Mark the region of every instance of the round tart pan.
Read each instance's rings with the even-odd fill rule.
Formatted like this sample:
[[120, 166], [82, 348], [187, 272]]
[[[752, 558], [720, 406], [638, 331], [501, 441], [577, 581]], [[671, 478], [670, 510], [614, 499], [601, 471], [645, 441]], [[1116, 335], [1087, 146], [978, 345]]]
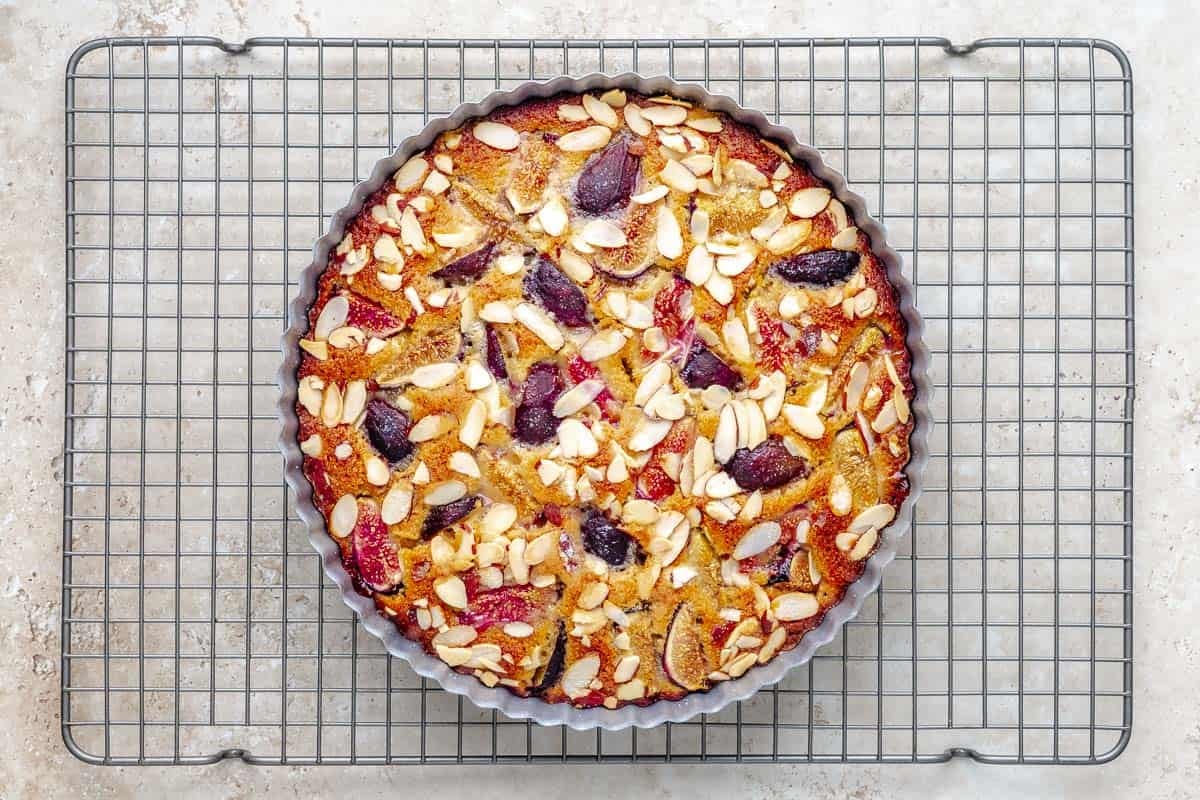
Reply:
[[[281, 340], [283, 359], [277, 378], [280, 391], [278, 411], [282, 426], [278, 444], [284, 457], [284, 478], [295, 493], [297, 512], [306, 525], [312, 546], [321, 556], [325, 573], [340, 589], [344, 602], [358, 615], [364, 627], [382, 641], [389, 653], [408, 662], [416, 674], [436, 680], [446, 691], [466, 697], [478, 707], [498, 710], [511, 718], [528, 719], [544, 725], [566, 725], [574, 729], [645, 727], [683, 721], [702, 713], [714, 713], [782, 680], [790, 670], [809, 661], [818, 648], [831, 641], [846, 622], [856, 616], [865, 600], [879, 586], [884, 568], [894, 559], [902, 539], [908, 533], [928, 456], [930, 381], [928, 376], [929, 354], [923, 342], [923, 322], [915, 306], [914, 288], [902, 273], [899, 255], [887, 245], [883, 227], [869, 216], [863, 199], [848, 190], [844, 177], [824, 164], [817, 150], [798, 141], [791, 129], [771, 123], [763, 113], [742, 108], [731, 97], [711, 94], [699, 85], [678, 83], [666, 77], [627, 73], [615, 76], [599, 74], [526, 83], [512, 90], [495, 92], [476, 103], [464, 103], [448, 116], [430, 121], [420, 133], [405, 140], [393, 154], [377, 162], [370, 177], [355, 187], [346, 206], [333, 214], [327, 233], [315, 243], [312, 263], [299, 275], [299, 290], [288, 309], [289, 325]], [[554, 95], [618, 88], [647, 95], [668, 94], [727, 115], [783, 148], [810, 169], [850, 211], [858, 228], [870, 237], [874, 254], [883, 264], [898, 295], [900, 312], [907, 324], [907, 345], [912, 356], [911, 377], [917, 390], [911, 406], [916, 423], [910, 439], [910, 461], [904, 469], [911, 489], [892, 524], [885, 529], [875, 553], [868, 559], [861, 577], [848, 587], [840, 603], [828, 609], [820, 625], [806, 633], [796, 646], [737, 678], [677, 700], [660, 700], [645, 706], [628, 705], [611, 711], [601, 707], [582, 709], [567, 703], [550, 703], [535, 697], [521, 697], [500, 686], [489, 688], [472, 675], [458, 673], [410, 639], [378, 611], [372, 598], [357, 594], [341, 561], [339, 548], [327, 532], [325, 519], [312, 502], [312, 488], [301, 469], [303, 458], [297, 442], [297, 371], [301, 352], [298, 342], [308, 330], [307, 313], [329, 256], [364, 203], [412, 155], [430, 146], [438, 135], [500, 108]]]

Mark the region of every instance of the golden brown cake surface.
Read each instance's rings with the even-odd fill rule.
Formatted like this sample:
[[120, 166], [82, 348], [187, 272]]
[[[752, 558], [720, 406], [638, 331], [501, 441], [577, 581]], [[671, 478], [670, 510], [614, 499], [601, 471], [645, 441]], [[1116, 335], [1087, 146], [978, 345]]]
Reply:
[[321, 275], [299, 372], [299, 440], [314, 499], [356, 585], [411, 639], [461, 672], [547, 701], [609, 707], [679, 697], [739, 676], [795, 645], [856, 580], [906, 496], [913, 384], [896, 292], [849, 213], [809, 171], [741, 123], [674, 99], [612, 92], [529, 101], [442, 135], [368, 200]]

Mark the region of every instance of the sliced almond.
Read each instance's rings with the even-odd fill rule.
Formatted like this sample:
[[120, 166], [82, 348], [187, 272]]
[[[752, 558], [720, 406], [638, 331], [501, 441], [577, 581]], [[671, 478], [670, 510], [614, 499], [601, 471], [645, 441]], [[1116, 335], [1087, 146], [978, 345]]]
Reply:
[[850, 524], [848, 530], [855, 533], [864, 533], [868, 528], [882, 529], [892, 522], [895, 517], [895, 507], [889, 504], [876, 504], [865, 509], [856, 516]]
[[601, 100], [589, 94], [584, 94], [581, 99], [583, 107], [595, 121], [611, 128], [619, 127], [620, 123], [613, 107]]
[[591, 264], [581, 256], [570, 250], [564, 249], [560, 253], [558, 265], [566, 275], [577, 283], [584, 284], [591, 280], [594, 275], [594, 270]]
[[611, 140], [612, 129], [605, 125], [593, 125], [585, 128], [567, 133], [559, 137], [556, 141], [557, 147], [566, 152], [590, 152], [603, 148]]
[[332, 382], [325, 387], [321, 408], [321, 418], [324, 425], [331, 428], [341, 423], [342, 409], [342, 394], [337, 384]]
[[311, 457], [319, 457], [323, 451], [323, 440], [319, 434], [315, 433], [304, 439], [300, 444], [300, 449], [302, 453]]
[[346, 538], [351, 534], [357, 522], [358, 512], [358, 501], [353, 495], [347, 494], [341, 496], [331, 511], [329, 523], [330, 531], [335, 537]]
[[735, 411], [733, 404], [728, 404], [721, 409], [717, 428], [713, 442], [713, 455], [720, 464], [726, 464], [733, 456], [737, 448], [738, 438], [738, 429]]
[[385, 524], [397, 524], [404, 521], [409, 516], [412, 506], [413, 492], [411, 486], [406, 482], [398, 481], [389, 489], [382, 502], [380, 512], [381, 518]]
[[632, 131], [640, 136], [649, 136], [653, 130], [651, 122], [645, 118], [641, 108], [633, 104], [628, 104], [623, 107], [623, 112], [626, 123]]
[[609, 249], [625, 247], [627, 243], [626, 234], [622, 229], [607, 219], [597, 219], [591, 221], [584, 227], [581, 235], [586, 242], [592, 246]]
[[830, 509], [836, 516], [845, 516], [851, 511], [853, 499], [850, 487], [845, 477], [836, 472], [830, 480], [828, 495]]
[[419, 388], [431, 390], [442, 387], [450, 383], [457, 376], [459, 369], [459, 364], [455, 362], [438, 362], [417, 367], [409, 376], [409, 381]]
[[709, 277], [705, 284], [705, 288], [714, 299], [723, 306], [727, 306], [733, 301], [733, 284], [730, 278], [720, 274], [714, 271]]
[[762, 242], [768, 241], [782, 226], [786, 218], [786, 210], [781, 207], [777, 207], [772, 211], [757, 225], [751, 229], [751, 237], [757, 241]]
[[369, 483], [375, 486], [383, 486], [387, 485], [390, 479], [390, 473], [387, 465], [383, 460], [376, 456], [368, 456], [364, 462], [364, 466], [366, 478]]
[[854, 364], [850, 371], [845, 390], [845, 408], [847, 412], [853, 413], [859, 409], [866, 389], [869, 376], [869, 368], [865, 362], [859, 361]]
[[847, 227], [834, 236], [831, 242], [831, 246], [836, 249], [850, 251], [856, 249], [857, 243], [858, 229], [855, 227]]
[[782, 529], [778, 522], [771, 521], [759, 523], [753, 526], [744, 534], [735, 547], [732, 554], [735, 559], [742, 560], [758, 555], [776, 544], [781, 537]]
[[697, 190], [697, 180], [695, 175], [688, 169], [677, 161], [667, 161], [659, 175], [659, 180], [670, 188], [688, 195]]
[[671, 378], [671, 368], [665, 361], [657, 361], [650, 367], [642, 378], [635, 393], [634, 404], [644, 407], [659, 390], [668, 384]]
[[659, 252], [665, 259], [674, 260], [683, 254], [683, 241], [680, 227], [673, 211], [665, 205], [660, 205], [657, 214], [656, 245]]
[[539, 308], [528, 303], [521, 303], [513, 311], [515, 319], [541, 339], [547, 346], [556, 351], [562, 348], [565, 343], [565, 338], [549, 315]]
[[459, 500], [466, 496], [467, 488], [465, 484], [457, 480], [449, 480], [433, 485], [428, 489], [423, 497], [423, 502], [430, 506], [442, 506]]
[[298, 399], [301, 404], [312, 417], [320, 417], [323, 396], [324, 382], [318, 375], [306, 375], [298, 381]]
[[651, 449], [662, 441], [670, 431], [673, 423], [667, 420], [652, 420], [645, 417], [636, 427], [629, 441], [629, 449], [634, 452], [643, 452]]
[[478, 361], [473, 359], [467, 362], [465, 373], [465, 380], [466, 388], [470, 391], [479, 391], [489, 386], [494, 382], [490, 372]]
[[807, 439], [818, 440], [823, 438], [825, 430], [824, 422], [816, 411], [805, 406], [788, 404], [783, 406], [782, 412], [789, 425], [799, 434]]
[[632, 202], [642, 205], [649, 205], [666, 196], [669, 192], [669, 188], [663, 184], [658, 184], [639, 194], [634, 195], [630, 198]]
[[827, 206], [831, 197], [831, 193], [829, 189], [822, 187], [812, 187], [799, 190], [789, 199], [788, 208], [792, 215], [801, 218], [810, 219], [821, 213]]
[[446, 191], [450, 186], [450, 181], [440, 172], [434, 169], [428, 176], [423, 184], [422, 189], [432, 195], [437, 195]]
[[430, 249], [425, 237], [423, 229], [411, 205], [406, 206], [401, 216], [400, 226], [401, 238], [404, 244], [416, 251], [424, 253]]
[[580, 356], [589, 362], [596, 362], [620, 352], [627, 340], [623, 333], [619, 330], [613, 329], [607, 329], [596, 333], [583, 344], [580, 349]]
[[515, 321], [512, 307], [508, 304], [502, 301], [490, 301], [479, 312], [479, 317], [487, 322], [500, 323], [511, 323]]
[[815, 595], [801, 592], [793, 592], [779, 595], [771, 602], [771, 608], [776, 618], [781, 621], [796, 621], [812, 617], [820, 611], [820, 606]]
[[403, 282], [403, 276], [398, 274], [376, 271], [376, 279], [385, 290], [392, 291], [398, 291], [402, 288]]
[[680, 160], [681, 164], [689, 169], [695, 176], [701, 176], [711, 172], [713, 165], [713, 160], [712, 156], [700, 153], [691, 155]]
[[558, 425], [557, 432], [559, 444], [563, 457], [568, 459], [583, 458], [590, 458], [596, 455], [599, 450], [598, 444], [590, 429], [579, 420], [572, 418], [566, 418]]
[[656, 104], [640, 108], [642, 116], [654, 125], [659, 126], [675, 126], [684, 122], [687, 118], [687, 108], [678, 105]]
[[553, 408], [553, 412], [556, 417], [561, 418], [572, 416], [588, 406], [605, 388], [604, 382], [598, 379], [586, 379], [560, 395]]
[[721, 132], [723, 126], [720, 118], [716, 116], [707, 116], [703, 117], [694, 117], [687, 119], [685, 123], [687, 126], [699, 131], [707, 133], [717, 133]]
[[335, 295], [328, 300], [318, 316], [313, 329], [313, 335], [315, 339], [326, 339], [332, 331], [343, 326], [347, 319], [349, 311], [349, 301], [344, 295]]
[[401, 166], [393, 176], [394, 185], [398, 191], [403, 192], [416, 187], [420, 182], [428, 169], [428, 163], [425, 159], [423, 152], [412, 157]]
[[487, 420], [487, 407], [482, 400], [476, 398], [471, 401], [463, 418], [458, 434], [460, 442], [469, 448], [473, 449], [478, 446]]
[[812, 222], [805, 220], [801, 220], [796, 222], [785, 224], [767, 239], [765, 246], [770, 252], [776, 255], [783, 255], [791, 252], [801, 245], [808, 237], [812, 229]]
[[482, 121], [475, 125], [473, 131], [474, 136], [488, 146], [497, 149], [507, 151], [515, 150], [520, 145], [520, 135], [516, 130], [506, 125], [490, 121]]
[[896, 408], [894, 404], [889, 402], [883, 406], [871, 424], [871, 428], [875, 433], [884, 434], [893, 429], [898, 423], [898, 418]]
[[757, 250], [753, 244], [740, 246], [735, 253], [717, 256], [716, 269], [721, 275], [732, 277], [739, 275], [747, 269], [757, 258]]
[[300, 339], [299, 344], [300, 348], [311, 355], [319, 361], [324, 361], [328, 359], [329, 353], [329, 344], [325, 341], [319, 341], [304, 339]]
[[573, 662], [563, 674], [559, 684], [566, 695], [572, 699], [580, 698], [592, 691], [590, 685], [597, 677], [601, 661], [599, 655], [590, 653]]
[[435, 583], [434, 590], [438, 597], [447, 605], [455, 609], [463, 609], [467, 607], [467, 597], [465, 584], [458, 576], [449, 576]]
[[534, 630], [532, 626], [524, 622], [516, 621], [507, 623], [502, 628], [503, 632], [508, 636], [512, 638], [521, 639], [527, 638], [533, 634]]
[[569, 221], [566, 208], [559, 196], [555, 194], [537, 213], [537, 217], [545, 233], [553, 237], [560, 236], [567, 228]]
[[734, 318], [723, 322], [722, 334], [727, 350], [736, 360], [746, 363], [752, 361], [752, 353], [748, 335], [744, 325], [740, 319]]
[[348, 382], [343, 398], [342, 417], [342, 422], [348, 424], [354, 423], [365, 408], [367, 400], [366, 380], [359, 379]]
[[861, 534], [849, 552], [849, 559], [852, 561], [859, 561], [867, 557], [874, 549], [878, 541], [878, 529], [871, 527]]
[[434, 439], [446, 434], [453, 428], [455, 420], [451, 415], [432, 414], [421, 418], [409, 430], [408, 437], [411, 442], [418, 443]]
[[714, 256], [702, 245], [696, 245], [689, 255], [684, 275], [687, 280], [695, 285], [704, 285], [712, 274], [715, 266]]
[[342, 326], [330, 332], [328, 339], [329, 346], [342, 350], [356, 349], [364, 343], [366, 339], [365, 333], [359, 328], [351, 326]]
[[562, 104], [557, 109], [556, 113], [559, 118], [566, 122], [579, 122], [586, 121], [591, 118], [583, 106], [572, 104]]

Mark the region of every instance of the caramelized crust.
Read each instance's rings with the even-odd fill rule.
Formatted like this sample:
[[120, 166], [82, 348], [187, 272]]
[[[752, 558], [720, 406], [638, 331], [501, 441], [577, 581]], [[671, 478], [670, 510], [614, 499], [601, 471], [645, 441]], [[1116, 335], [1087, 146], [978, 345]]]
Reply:
[[814, 175], [740, 123], [671, 98], [647, 98], [614, 90], [599, 96], [561, 96], [504, 109], [442, 136], [369, 199], [322, 273], [299, 371], [299, 439], [315, 500], [357, 586], [409, 637], [458, 670], [525, 696], [607, 708], [678, 698], [729, 680], [793, 647], [857, 579], [906, 496], [913, 385], [897, 297], [866, 236]]

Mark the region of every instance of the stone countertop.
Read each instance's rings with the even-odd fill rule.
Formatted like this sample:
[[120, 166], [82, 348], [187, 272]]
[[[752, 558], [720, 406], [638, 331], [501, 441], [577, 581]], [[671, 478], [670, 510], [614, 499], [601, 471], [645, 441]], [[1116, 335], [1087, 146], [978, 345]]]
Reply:
[[[0, 696], [0, 797], [255, 796], [364, 796], [386, 784], [420, 796], [436, 790], [444, 797], [611, 794], [671, 797], [920, 797], [1105, 796], [1182, 797], [1200, 789], [1200, 706], [1193, 691], [1200, 664], [1200, 638], [1195, 625], [1200, 587], [1197, 465], [1200, 461], [1200, 358], [1189, 349], [1200, 335], [1194, 299], [1200, 292], [1200, 273], [1188, 261], [1171, 270], [1166, 261], [1200, 249], [1194, 208], [1200, 170], [1200, 114], [1187, 83], [1195, 74], [1195, 42], [1200, 34], [1200, 10], [1193, 4], [1159, 0], [1133, 5], [1063, 0], [1057, 3], [983, 0], [958, 10], [953, 3], [863, 0], [857, 3], [680, 2], [579, 4], [536, 0], [445, 0], [412, 4], [344, 4], [324, 0], [254, 3], [243, 0], [131, 0], [26, 2], [0, 4], [0, 74], [6, 99], [0, 112], [7, 240], [0, 262], [11, 280], [0, 322], [0, 428], [12, 459], [0, 474], [0, 595], [0, 671], [5, 689]], [[1135, 68], [1138, 292], [1135, 626], [1135, 733], [1124, 756], [1100, 767], [987, 767], [959, 760], [940, 766], [551, 766], [540, 768], [259, 768], [232, 761], [206, 767], [106, 768], [87, 767], [66, 753], [58, 730], [62, 439], [62, 151], [63, 66], [71, 50], [85, 39], [112, 34], [209, 34], [236, 41], [250, 35], [346, 35], [364, 32], [374, 36], [707, 36], [924, 34], [964, 42], [981, 36], [1093, 36], [1111, 39], [1125, 48]]]

